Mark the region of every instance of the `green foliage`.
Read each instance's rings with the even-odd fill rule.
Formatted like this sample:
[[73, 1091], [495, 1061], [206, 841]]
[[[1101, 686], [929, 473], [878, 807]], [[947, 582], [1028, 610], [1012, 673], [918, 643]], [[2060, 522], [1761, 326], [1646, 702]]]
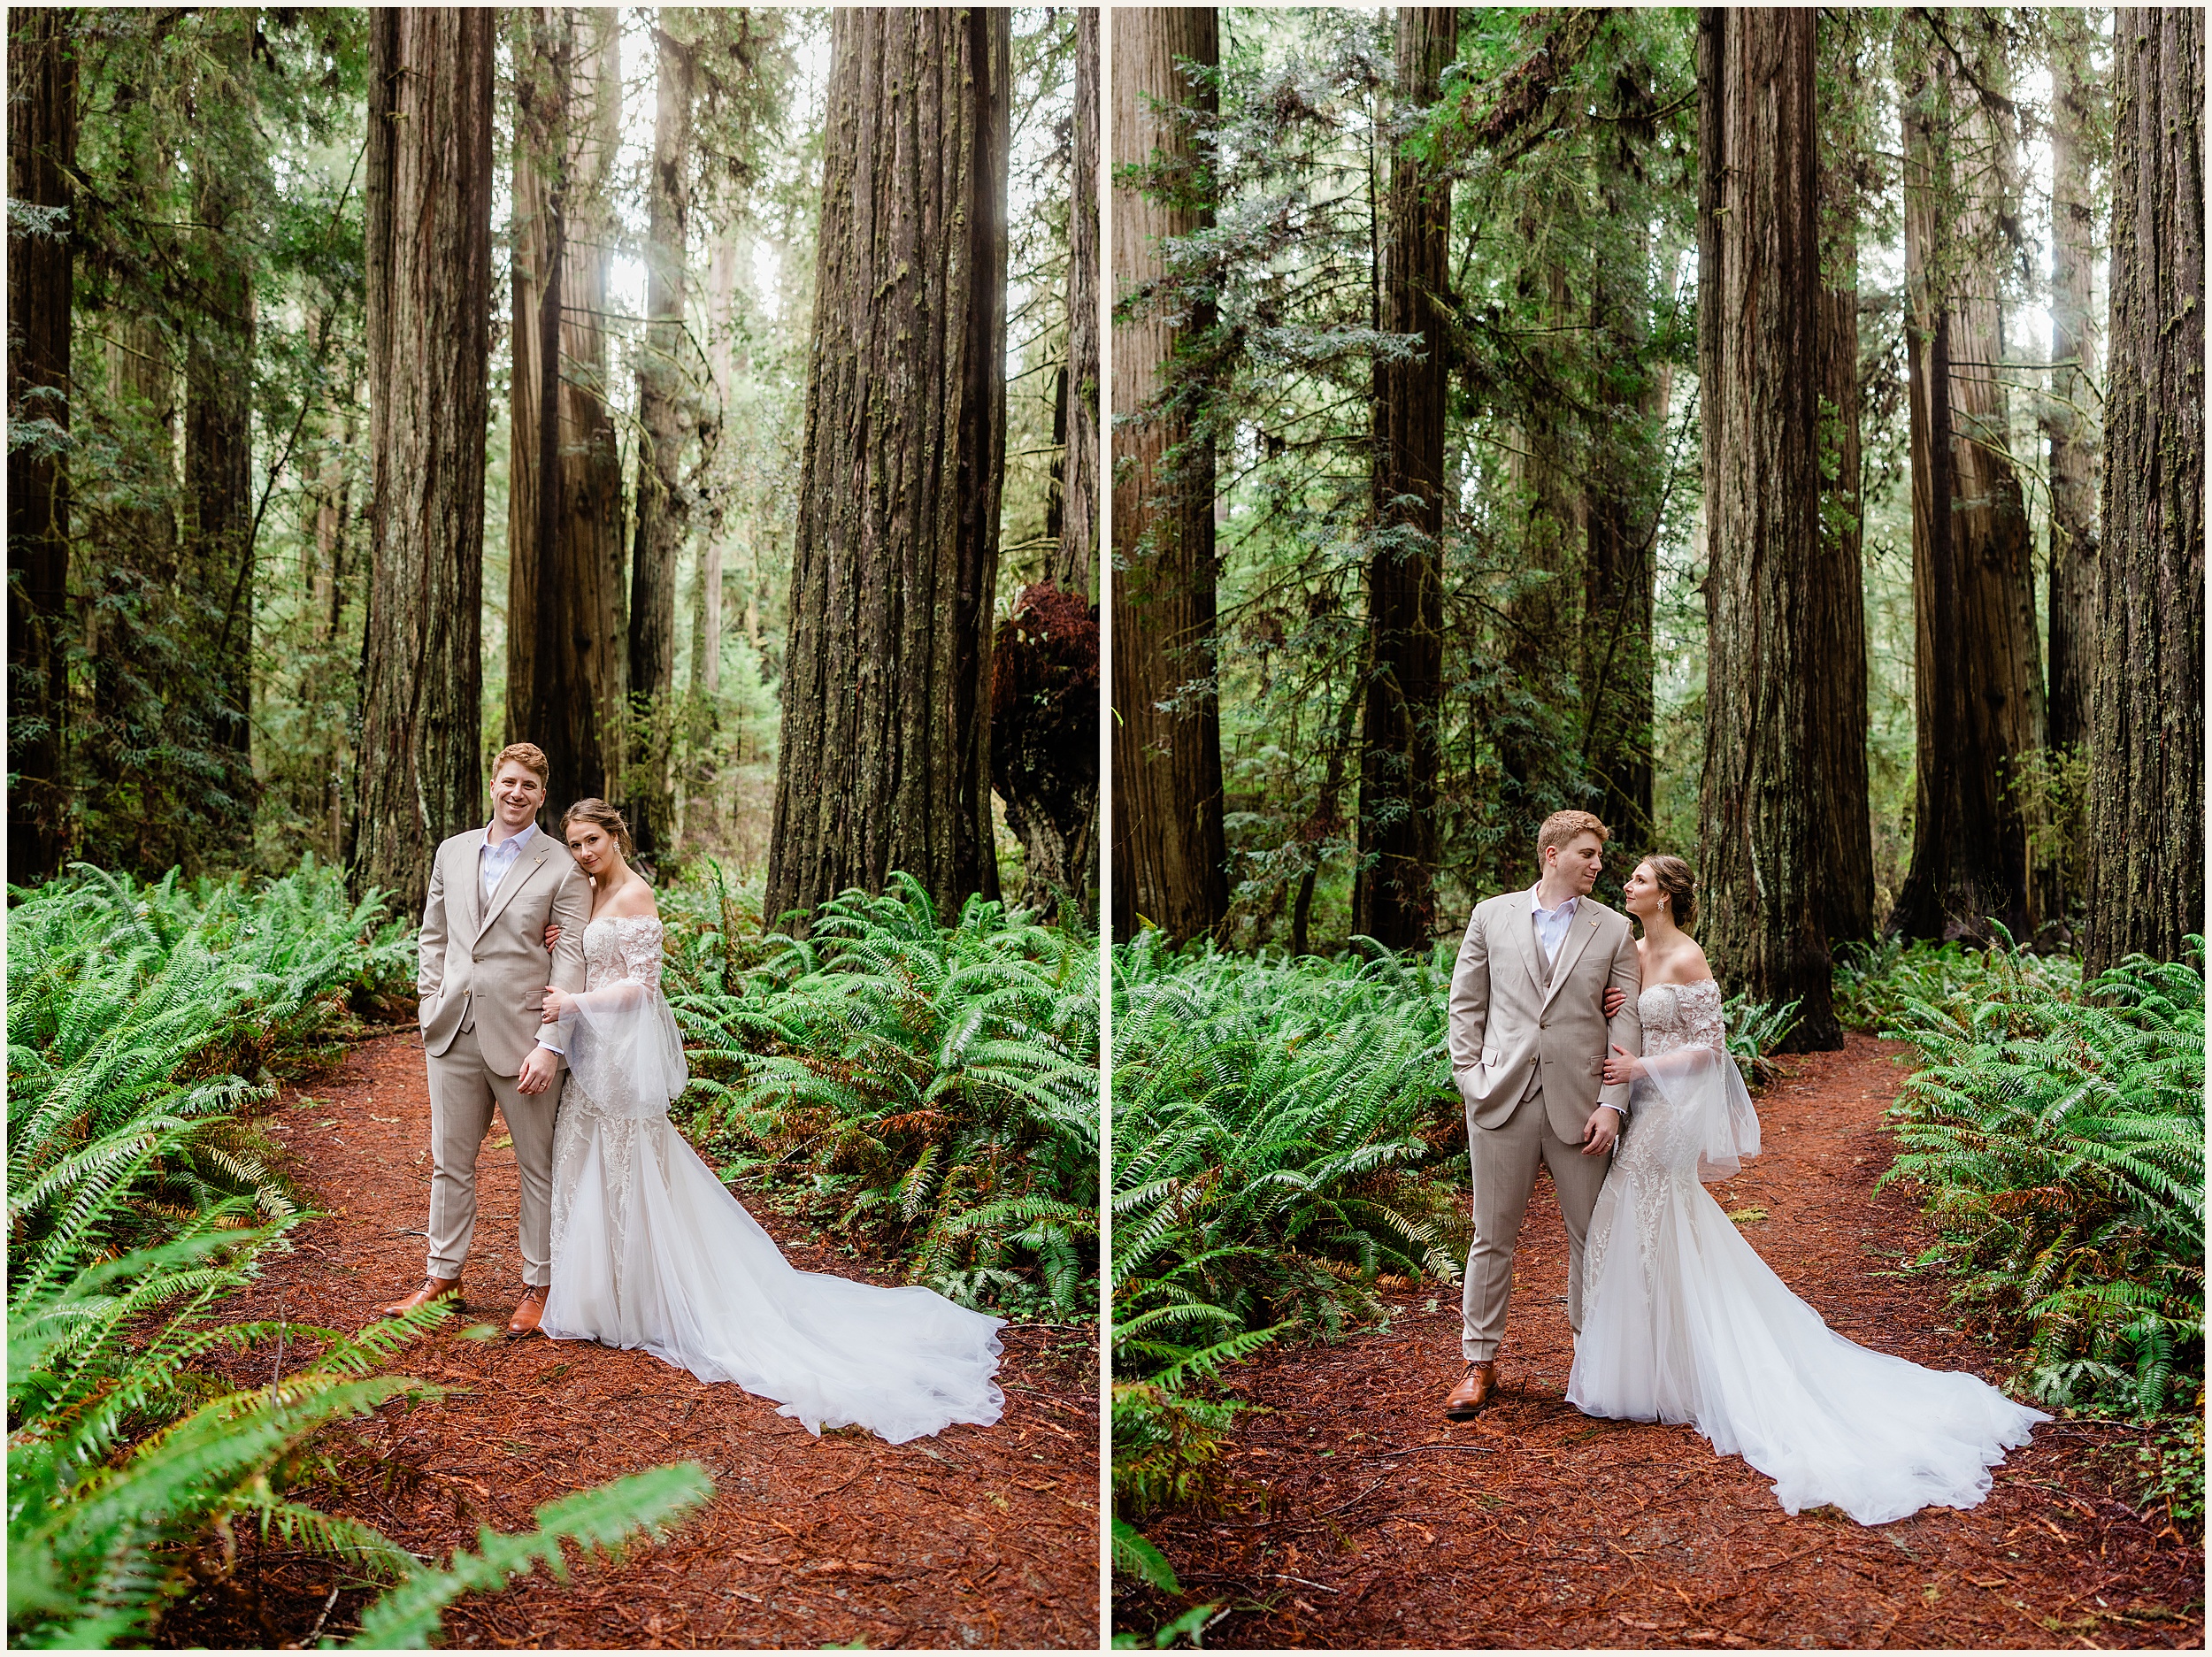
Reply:
[[847, 1235], [906, 1255], [913, 1276], [959, 1301], [1017, 1315], [1082, 1316], [1094, 1310], [1099, 1033], [1096, 939], [1079, 929], [1048, 929], [999, 904], [972, 899], [953, 925], [941, 926], [919, 883], [896, 874], [884, 897], [849, 892], [823, 906], [804, 938], [776, 933], [755, 943], [740, 934], [741, 906], [722, 888], [713, 929], [671, 927], [669, 989], [677, 1016], [693, 1041], [695, 1126], [729, 1169], [782, 1193], [795, 1208]]
[[2063, 955], [2041, 955], [2012, 950], [1981, 951], [1955, 941], [1939, 944], [1886, 937], [1873, 945], [1846, 943], [1839, 951], [1833, 975], [1834, 1005], [1840, 1020], [1857, 1028], [1877, 1032], [1918, 1004], [1940, 1009], [1947, 1018], [1968, 1018], [1993, 984], [2008, 994], [2075, 999], [2080, 989], [2079, 958]]
[[79, 864], [67, 878], [19, 894], [9, 916], [9, 1211], [13, 1234], [10, 1281], [56, 1269], [96, 1243], [129, 1247], [241, 1196], [268, 1222], [292, 1212], [291, 1197], [265, 1167], [258, 1140], [234, 1116], [272, 1093], [257, 1078], [326, 1055], [326, 1039], [358, 1025], [349, 1000], [394, 992], [412, 977], [412, 949], [403, 925], [386, 923], [378, 894], [353, 903], [337, 874], [310, 861], [282, 879], [181, 882], [175, 871], [151, 886]]
[[503, 1534], [482, 1528], [476, 1551], [457, 1550], [443, 1569], [418, 1571], [372, 1606], [349, 1648], [365, 1650], [426, 1648], [440, 1630], [442, 1608], [466, 1592], [498, 1592], [516, 1576], [543, 1561], [557, 1580], [567, 1581], [566, 1544], [608, 1551], [641, 1534], [657, 1541], [674, 1530], [683, 1517], [710, 1499], [715, 1487], [703, 1468], [695, 1461], [662, 1466], [542, 1505], [533, 1515], [537, 1528], [526, 1533]]
[[2177, 1530], [2201, 1543], [2205, 1530], [2206, 1499], [2206, 1425], [2200, 1392], [2194, 1408], [2166, 1422], [2153, 1431], [2148, 1441], [2136, 1454], [2143, 1477], [2143, 1494], [2147, 1500], [2163, 1502]]
[[1771, 1079], [1778, 1070], [1773, 1055], [1795, 1025], [1797, 1002], [1793, 1001], [1778, 1008], [1769, 1003], [1754, 1003], [1746, 993], [1731, 1001], [1724, 1009], [1726, 1047], [1748, 1085], [1755, 1087]]
[[1384, 1273], [1454, 1281], [1465, 1239], [1456, 1197], [1422, 1172], [1463, 1147], [1442, 1030], [1450, 947], [1426, 961], [1387, 955], [1371, 961], [1230, 955], [1208, 947], [1175, 954], [1152, 932], [1115, 951], [1114, 1353], [1117, 1375], [1134, 1379], [1196, 1365], [1222, 1341], [1283, 1324], [1329, 1337], [1376, 1308], [1371, 1285]]
[[1957, 1295], [2001, 1331], [2023, 1343], [2024, 1383], [2038, 1396], [2055, 1403], [2155, 1413], [2200, 1390], [2203, 1374], [2204, 1255], [2204, 1013], [2201, 939], [2193, 961], [2163, 964], [2136, 956], [2080, 990], [2078, 970], [2001, 947], [1974, 956], [1954, 949], [1889, 951], [1887, 975], [1870, 975], [1856, 989], [1858, 1004], [1885, 1010], [1884, 1033], [1912, 1043], [1922, 1064], [1891, 1111], [1903, 1152], [1885, 1178], [1916, 1181], [1946, 1240], [1930, 1257], [1966, 1274]]
[[1182, 1592], [1171, 1567], [1159, 1550], [1130, 1524], [1117, 1516], [1111, 1523], [1112, 1566], [1115, 1570], [1136, 1575], [1149, 1585], [1172, 1594]]

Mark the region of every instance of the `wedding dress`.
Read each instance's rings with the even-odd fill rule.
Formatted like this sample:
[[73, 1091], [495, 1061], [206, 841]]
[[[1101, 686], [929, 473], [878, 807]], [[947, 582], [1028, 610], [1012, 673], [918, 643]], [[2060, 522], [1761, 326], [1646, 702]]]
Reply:
[[1719, 987], [1712, 979], [1646, 988], [1639, 1001], [1647, 1073], [1633, 1084], [1629, 1122], [1593, 1214], [1585, 1250], [1584, 1315], [1566, 1397], [1586, 1415], [1611, 1418], [1693, 1423], [1721, 1454], [1737, 1454], [1770, 1477], [1786, 1512], [1832, 1503], [1863, 1525], [1887, 1523], [1932, 1505], [1970, 1508], [1986, 1496], [2005, 1449], [2026, 1444], [2032, 1423], [2049, 1419], [1968, 1374], [1934, 1371], [1857, 1345], [1835, 1333], [1759, 1257], [1700, 1182], [1729, 1178], [1759, 1148], [1757, 1119], [1734, 1064], [1725, 1054]]
[[1004, 1405], [995, 1379], [1002, 1321], [960, 1307], [925, 1287], [883, 1287], [795, 1269], [668, 1119], [667, 1107], [688, 1078], [680, 1035], [660, 986], [664, 932], [657, 917], [595, 918], [583, 933], [588, 984], [563, 1032], [570, 1069], [556, 1126], [552, 1224], [553, 1285], [540, 1327], [550, 1337], [644, 1349], [708, 1382], [729, 1382], [775, 1401], [811, 1431], [858, 1423], [894, 1444], [935, 1433], [954, 1422], [995, 1424]]

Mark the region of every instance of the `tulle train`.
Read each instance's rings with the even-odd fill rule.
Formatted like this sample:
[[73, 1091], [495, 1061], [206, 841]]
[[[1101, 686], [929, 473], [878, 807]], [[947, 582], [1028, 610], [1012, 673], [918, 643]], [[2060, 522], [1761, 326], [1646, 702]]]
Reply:
[[575, 1182], [542, 1328], [553, 1339], [591, 1339], [649, 1352], [708, 1382], [729, 1382], [772, 1400], [812, 1431], [856, 1423], [895, 1443], [932, 1434], [957, 1421], [988, 1426], [1001, 1418], [1004, 1397], [995, 1378], [1002, 1321], [966, 1309], [922, 1287], [885, 1287], [796, 1270], [664, 1116], [623, 1118], [586, 1114], [560, 1178]]

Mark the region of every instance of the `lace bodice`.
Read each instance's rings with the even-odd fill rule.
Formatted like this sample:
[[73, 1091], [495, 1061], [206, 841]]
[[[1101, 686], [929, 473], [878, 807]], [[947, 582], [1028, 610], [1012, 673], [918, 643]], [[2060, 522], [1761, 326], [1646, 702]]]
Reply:
[[1685, 1047], [1698, 1045], [1724, 1051], [1724, 1032], [1720, 991], [1717, 981], [1709, 978], [1686, 984], [1659, 984], [1642, 990], [1637, 1008], [1643, 1034], [1643, 1052], [1647, 1058], [1660, 1056]]
[[587, 974], [586, 991], [595, 991], [620, 981], [636, 982], [655, 989], [660, 988], [664, 936], [664, 925], [657, 917], [603, 917], [590, 920], [584, 932], [582, 946]]

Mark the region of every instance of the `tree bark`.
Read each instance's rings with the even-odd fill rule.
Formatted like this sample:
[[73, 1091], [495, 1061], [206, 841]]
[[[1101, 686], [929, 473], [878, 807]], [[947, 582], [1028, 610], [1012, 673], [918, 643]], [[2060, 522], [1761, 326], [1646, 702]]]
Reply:
[[[1930, 39], [1910, 81], [1905, 114], [1905, 229], [1916, 627], [1916, 794], [1913, 856], [1887, 925], [1902, 937], [1987, 939], [1993, 917], [2023, 942], [2033, 936], [2037, 913], [2030, 879], [2031, 801], [2016, 784], [2022, 761], [2044, 745], [2042, 679], [2033, 603], [2032, 543], [2021, 487], [2005, 447], [2008, 429], [2003, 387], [1994, 369], [2003, 357], [1995, 270], [2002, 203], [1987, 180], [2002, 168], [2004, 140], [1990, 122], [1947, 45]], [[1994, 68], [1988, 54], [1978, 72], [1986, 84]], [[1954, 159], [1962, 142], [1980, 153]]]
[[635, 749], [630, 775], [628, 821], [638, 852], [649, 863], [672, 847], [674, 798], [670, 768], [674, 722], [675, 590], [680, 554], [689, 530], [690, 501], [679, 469], [690, 413], [684, 388], [691, 355], [684, 326], [694, 65], [693, 50], [671, 32], [672, 8], [663, 8], [656, 31], [658, 75], [649, 217], [647, 330], [637, 377], [640, 444], [628, 645], [628, 681]]
[[[9, 15], [8, 313], [9, 820], [7, 878], [12, 884], [34, 885], [58, 872], [65, 854], [68, 810], [63, 772], [67, 695], [62, 633], [65, 622], [70, 510], [67, 456], [73, 268], [71, 177], [76, 159], [78, 82], [73, 12], [26, 7]], [[17, 203], [37, 211], [38, 226], [18, 222]]]
[[[1818, 866], [1827, 942], [1870, 940], [1875, 932], [1875, 894], [1868, 764], [1868, 653], [1863, 592], [1863, 518], [1859, 351], [1856, 157], [1841, 147], [1853, 141], [1824, 123], [1821, 144], [1822, 280], [1818, 324], [1820, 527], [1817, 564], [1810, 579], [1812, 725], [1827, 845]], [[1822, 18], [1823, 46], [1828, 73], [1860, 98], [1854, 24]]]
[[2162, 961], [2185, 958], [2186, 937], [2204, 929], [2204, 303], [2205, 12], [2194, 8], [2124, 9], [2115, 14], [2116, 108], [2101, 557], [2097, 590], [2097, 660], [2091, 699], [2087, 972], [2100, 971], [2137, 951]]
[[[1202, 389], [1173, 371], [1181, 333], [1156, 308], [1113, 326], [1114, 451], [1113, 482], [1113, 932], [1125, 940], [1142, 924], [1156, 926], [1178, 941], [1214, 932], [1226, 917], [1228, 902], [1218, 701], [1214, 661], [1217, 572], [1214, 528], [1215, 457], [1201, 418]], [[1187, 166], [1194, 156], [1188, 127], [1169, 111], [1210, 112], [1217, 101], [1210, 85], [1192, 83], [1182, 64], [1208, 68], [1218, 64], [1218, 17], [1212, 7], [1118, 7], [1115, 15], [1114, 163], [1118, 169], [1158, 162]], [[1167, 272], [1162, 239], [1187, 236], [1211, 222], [1210, 211], [1187, 203], [1187, 185], [1172, 205], [1142, 190], [1117, 184], [1112, 218], [1115, 278], [1125, 289], [1159, 281]], [[1210, 325], [1202, 307], [1190, 324], [1194, 333]]]
[[2098, 370], [2091, 291], [2094, 242], [2090, 174], [2093, 110], [2100, 91], [2090, 79], [2091, 32], [2086, 12], [2070, 7], [2056, 14], [2054, 58], [2051, 320], [2049, 396], [2042, 403], [2042, 430], [2047, 447], [2051, 507], [2047, 588], [2048, 685], [2047, 740], [2052, 750], [2078, 749], [2085, 741], [2095, 645], [2097, 536], [2097, 426], [2090, 411]]
[[365, 234], [373, 482], [371, 512], [373, 564], [367, 608], [352, 886], [388, 889], [402, 916], [420, 912], [435, 844], [484, 820], [480, 752], [480, 599], [491, 279], [492, 145], [496, 13], [485, 9], [373, 9]]
[[848, 886], [879, 890], [895, 870], [914, 877], [948, 922], [970, 895], [997, 896], [989, 756], [990, 629], [1003, 463], [1006, 222], [1010, 35], [1005, 11], [867, 7], [833, 12], [815, 311], [766, 908], [772, 917], [811, 909]]
[[[1425, 948], [1436, 927], [1434, 878], [1439, 856], [1435, 785], [1442, 765], [1438, 728], [1443, 701], [1442, 609], [1445, 422], [1450, 366], [1447, 248], [1450, 213], [1450, 180], [1402, 147], [1392, 155], [1383, 265], [1383, 332], [1419, 337], [1413, 357], [1378, 360], [1374, 367], [1372, 475], [1374, 543], [1367, 571], [1371, 666], [1366, 681], [1359, 814], [1359, 863], [1354, 894], [1353, 930], [1391, 949]], [[1396, 80], [1400, 109], [1427, 108], [1438, 100], [1442, 71], [1456, 54], [1457, 9], [1400, 7], [1395, 17]]]
[[1068, 354], [1058, 541], [1049, 579], [1063, 590], [1090, 595], [1096, 561], [1099, 511], [1099, 395], [1101, 391], [1098, 272], [1100, 243], [1097, 198], [1099, 110], [1099, 7], [1078, 8], [1071, 141], [1068, 303]]
[[514, 441], [511, 446], [509, 740], [535, 741], [549, 756], [549, 817], [584, 796], [611, 797], [619, 786], [626, 709], [621, 455], [608, 403], [607, 267], [614, 234], [611, 188], [620, 119], [619, 36], [614, 12], [606, 9], [525, 8], [518, 14], [514, 264]]
[[1706, 947], [1726, 986], [1769, 1001], [1799, 1003], [1793, 1050], [1839, 1047], [1843, 1038], [1832, 1009], [1822, 900], [1829, 837], [1815, 734], [1813, 679], [1830, 665], [1815, 656], [1819, 526], [1817, 381], [1820, 300], [1815, 12], [1776, 8], [1729, 8], [1700, 12], [1700, 367], [1705, 416], [1709, 653], [1706, 742], [1701, 811]]

